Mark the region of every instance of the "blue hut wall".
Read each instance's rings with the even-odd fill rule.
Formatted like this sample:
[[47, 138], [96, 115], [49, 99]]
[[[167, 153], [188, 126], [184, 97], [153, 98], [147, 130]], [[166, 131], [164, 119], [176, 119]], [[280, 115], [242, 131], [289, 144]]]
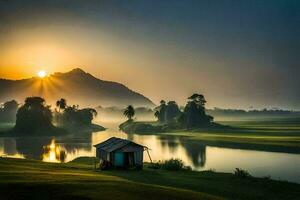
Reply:
[[114, 165], [118, 167], [120, 167], [124, 166], [125, 156], [126, 155], [122, 152], [116, 152], [114, 155]]

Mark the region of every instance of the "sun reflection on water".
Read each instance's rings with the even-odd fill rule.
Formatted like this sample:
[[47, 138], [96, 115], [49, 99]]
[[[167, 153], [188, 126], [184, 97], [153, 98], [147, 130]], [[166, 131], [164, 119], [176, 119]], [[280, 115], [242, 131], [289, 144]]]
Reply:
[[25, 159], [25, 156], [21, 154], [17, 154], [19, 153], [12, 155], [8, 155], [1, 152], [0, 153], [1, 154], [0, 159], [1, 157], [6, 158], [12, 158]]
[[51, 142], [49, 145], [43, 147], [42, 161], [47, 162], [62, 163], [71, 161], [76, 158], [78, 157], [85, 156], [90, 156], [90, 157], [95, 155], [95, 152], [93, 148], [92, 150], [92, 146], [88, 149], [75, 148], [69, 149], [71, 148], [65, 148], [64, 144], [58, 144], [53, 138]]
[[50, 145], [44, 146], [43, 161], [48, 162], [54, 162], [58, 163], [61, 162], [65, 162], [66, 156], [66, 152], [64, 148], [57, 144], [56, 144], [54, 139], [53, 138]]

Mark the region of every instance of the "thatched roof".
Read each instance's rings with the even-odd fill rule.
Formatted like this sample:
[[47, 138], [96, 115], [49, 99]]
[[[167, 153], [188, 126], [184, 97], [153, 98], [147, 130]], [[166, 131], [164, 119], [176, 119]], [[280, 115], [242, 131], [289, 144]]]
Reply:
[[141, 147], [145, 147], [145, 146], [135, 143], [129, 140], [122, 139], [120, 138], [113, 137], [105, 141], [98, 144], [94, 145], [95, 148], [100, 149], [107, 152], [112, 152], [129, 144], [131, 144], [136, 145]]

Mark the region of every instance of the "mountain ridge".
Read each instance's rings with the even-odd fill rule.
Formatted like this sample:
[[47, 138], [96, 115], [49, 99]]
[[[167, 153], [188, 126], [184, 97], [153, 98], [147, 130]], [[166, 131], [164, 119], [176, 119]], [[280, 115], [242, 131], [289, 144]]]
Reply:
[[53, 105], [58, 98], [66, 98], [70, 104], [76, 104], [86, 106], [125, 106], [131, 104], [135, 106], [141, 106], [154, 107], [155, 105], [150, 99], [120, 83], [113, 81], [102, 80], [85, 71], [80, 68], [76, 68], [64, 73], [60, 72], [56, 72], [43, 79], [36, 77], [26, 79], [14, 80], [0, 78], [0, 103], [8, 100], [15, 99], [18, 101], [23, 102], [27, 96], [41, 96], [45, 98], [47, 102]]

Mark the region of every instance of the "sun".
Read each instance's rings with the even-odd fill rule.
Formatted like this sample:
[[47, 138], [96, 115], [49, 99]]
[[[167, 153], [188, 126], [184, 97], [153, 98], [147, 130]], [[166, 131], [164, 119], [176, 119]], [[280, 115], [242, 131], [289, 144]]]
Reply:
[[46, 77], [47, 73], [43, 70], [41, 70], [38, 72], [38, 76], [41, 78], [42, 78]]

